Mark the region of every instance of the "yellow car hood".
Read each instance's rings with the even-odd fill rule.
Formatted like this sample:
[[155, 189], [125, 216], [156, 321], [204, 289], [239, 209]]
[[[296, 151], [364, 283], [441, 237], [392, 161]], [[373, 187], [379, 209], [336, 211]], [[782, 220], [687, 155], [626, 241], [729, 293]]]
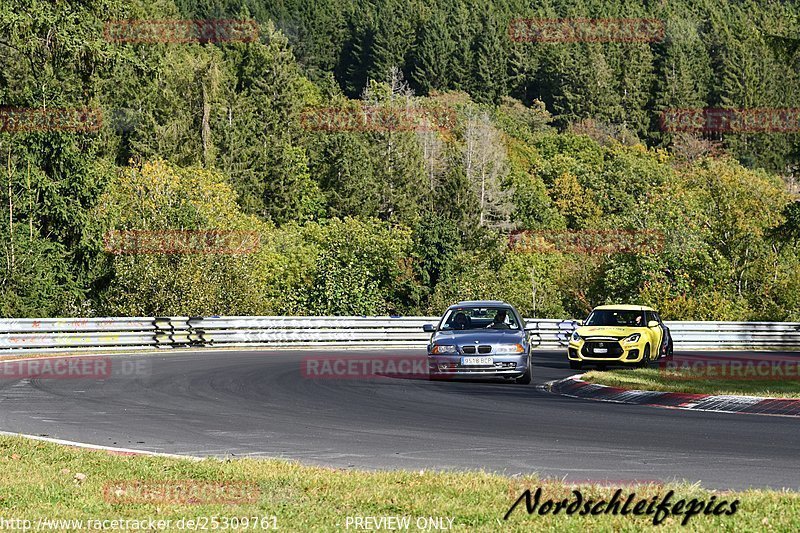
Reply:
[[638, 332], [641, 333], [643, 328], [625, 327], [599, 326], [582, 326], [577, 329], [577, 333], [582, 337], [605, 336], [622, 337], [626, 337]]

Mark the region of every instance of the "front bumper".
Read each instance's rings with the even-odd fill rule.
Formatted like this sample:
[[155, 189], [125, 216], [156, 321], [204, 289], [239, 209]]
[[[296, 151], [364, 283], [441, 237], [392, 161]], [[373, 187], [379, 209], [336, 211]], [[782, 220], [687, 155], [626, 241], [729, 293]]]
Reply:
[[428, 354], [428, 364], [429, 374], [433, 376], [496, 377], [518, 378], [524, 374], [528, 367], [529, 354], [500, 355], [486, 355], [493, 358], [493, 365], [462, 365], [462, 359], [463, 355], [455, 354], [442, 355], [438, 354]]
[[644, 347], [646, 343], [643, 339], [635, 343], [627, 343], [620, 340], [604, 340], [582, 339], [578, 341], [570, 340], [567, 352], [570, 361], [605, 363], [632, 364], [641, 362], [644, 356]]

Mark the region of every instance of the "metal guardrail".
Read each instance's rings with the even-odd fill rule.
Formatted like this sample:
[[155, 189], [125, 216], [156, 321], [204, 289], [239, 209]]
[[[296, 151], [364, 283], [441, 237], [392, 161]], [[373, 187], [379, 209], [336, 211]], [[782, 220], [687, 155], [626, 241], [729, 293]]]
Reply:
[[[0, 319], [0, 354], [19, 354], [48, 352], [155, 349], [181, 347], [215, 347], [308, 345], [333, 346], [384, 345], [425, 346], [430, 335], [422, 331], [423, 324], [439, 322], [437, 317], [227, 317], [80, 318], [36, 319]], [[738, 322], [666, 322], [672, 333], [676, 349], [767, 348], [800, 349], [800, 323]], [[529, 319], [533, 343], [541, 349], [555, 349], [566, 346], [568, 339], [578, 324], [576, 320]]]

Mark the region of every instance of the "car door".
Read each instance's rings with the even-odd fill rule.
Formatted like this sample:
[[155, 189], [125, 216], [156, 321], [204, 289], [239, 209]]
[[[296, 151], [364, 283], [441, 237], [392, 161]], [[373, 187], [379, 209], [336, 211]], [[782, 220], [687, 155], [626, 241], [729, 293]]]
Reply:
[[648, 326], [648, 328], [651, 340], [651, 352], [656, 354], [659, 358], [663, 349], [664, 332], [656, 313], [651, 311], [646, 311], [645, 315], [646, 317], [646, 322], [649, 326], [650, 321], [657, 321], [659, 324], [651, 328]]
[[671, 334], [668, 328], [664, 325], [663, 321], [658, 313], [654, 311], [654, 319], [659, 322], [662, 334], [661, 347], [661, 354], [667, 353], [667, 350], [671, 341]]

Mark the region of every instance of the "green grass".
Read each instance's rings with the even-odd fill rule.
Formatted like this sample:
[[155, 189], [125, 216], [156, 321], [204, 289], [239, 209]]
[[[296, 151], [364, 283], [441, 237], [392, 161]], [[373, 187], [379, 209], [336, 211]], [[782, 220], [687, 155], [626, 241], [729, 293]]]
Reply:
[[711, 379], [707, 377], [692, 379], [687, 373], [667, 372], [660, 369], [620, 369], [607, 371], [590, 371], [582, 375], [582, 379], [588, 382], [628, 389], [722, 395], [743, 395], [782, 398], [800, 398], [800, 382], [797, 378], [781, 380], [719, 379]]
[[[292, 462], [248, 459], [196, 461], [170, 458], [117, 455], [62, 446], [15, 437], [0, 437], [0, 519], [144, 519], [148, 518], [176, 520], [187, 517], [276, 515], [279, 531], [345, 531], [347, 516], [410, 516], [413, 523], [419, 516], [452, 518], [454, 531], [636, 531], [652, 527], [652, 516], [579, 516], [526, 514], [523, 502], [505, 523], [503, 516], [524, 489], [543, 487], [543, 500], [569, 498], [572, 488], [558, 482], [542, 483], [536, 476], [506, 477], [481, 473], [392, 472], [366, 472], [302, 466]], [[681, 517], [670, 517], [662, 524], [661, 531], [751, 531], [760, 530], [791, 531], [800, 529], [800, 496], [793, 492], [756, 491], [713, 493], [694, 485], [650, 486], [621, 486], [624, 495], [635, 491], [638, 498], [648, 498], [675, 489], [677, 499], [686, 498], [740, 500], [738, 512], [731, 516], [694, 516], [684, 528], [679, 523]], [[168, 481], [178, 484], [193, 482], [252, 482], [258, 486], [256, 502], [234, 505], [107, 502], [103, 489], [110, 481]], [[593, 486], [581, 488], [585, 497], [611, 497], [612, 487]]]

